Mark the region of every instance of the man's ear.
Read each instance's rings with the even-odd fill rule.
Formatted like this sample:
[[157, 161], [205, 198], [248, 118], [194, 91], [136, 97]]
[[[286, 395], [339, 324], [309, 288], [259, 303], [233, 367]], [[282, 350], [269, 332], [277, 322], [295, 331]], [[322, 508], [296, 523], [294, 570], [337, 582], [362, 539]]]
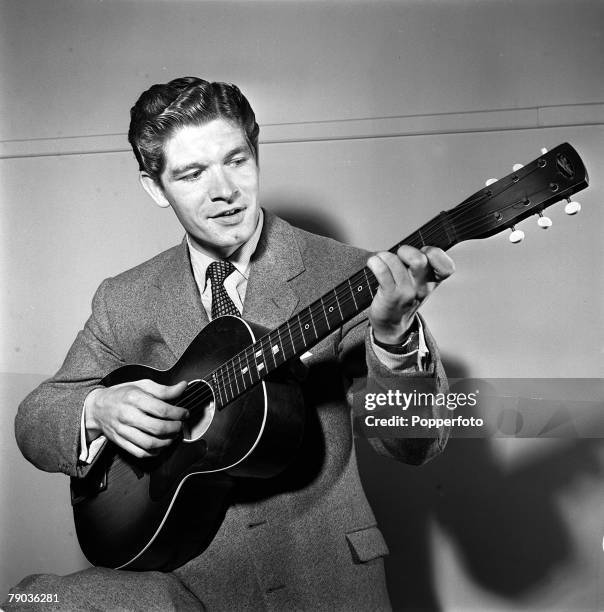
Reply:
[[139, 180], [142, 186], [151, 198], [155, 201], [157, 205], [163, 208], [168, 208], [170, 204], [166, 197], [162, 188], [152, 177], [145, 172], [141, 171], [139, 174]]

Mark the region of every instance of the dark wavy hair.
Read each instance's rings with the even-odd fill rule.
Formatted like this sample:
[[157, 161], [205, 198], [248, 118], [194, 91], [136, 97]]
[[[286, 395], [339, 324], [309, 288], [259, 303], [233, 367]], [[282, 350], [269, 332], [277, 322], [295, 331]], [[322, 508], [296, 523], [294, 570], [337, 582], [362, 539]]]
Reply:
[[256, 162], [258, 161], [258, 142], [259, 128], [253, 111], [248, 101], [236, 85], [220, 82], [211, 82], [195, 77], [181, 77], [164, 84], [156, 84], [141, 94], [129, 113], [131, 117], [128, 135], [128, 139], [138, 162], [140, 170], [146, 172], [156, 182], [161, 185], [161, 175], [165, 167], [164, 143], [177, 130], [188, 125], [201, 125], [218, 118], [226, 119], [241, 128]]

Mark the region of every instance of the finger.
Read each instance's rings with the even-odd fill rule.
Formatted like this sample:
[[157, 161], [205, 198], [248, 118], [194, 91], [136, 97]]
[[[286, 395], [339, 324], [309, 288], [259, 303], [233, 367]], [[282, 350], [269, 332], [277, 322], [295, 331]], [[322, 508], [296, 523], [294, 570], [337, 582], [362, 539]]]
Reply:
[[420, 250], [408, 245], [402, 245], [397, 251], [397, 257], [408, 270], [410, 275], [417, 281], [422, 281], [431, 273], [427, 256]]
[[131, 442], [118, 435], [114, 435], [112, 439], [113, 442], [125, 450], [130, 454], [140, 459], [153, 457], [159, 453], [155, 452], [151, 453], [137, 446]]
[[120, 437], [137, 447], [151, 454], [156, 454], [166, 447], [173, 443], [173, 439], [167, 438], [159, 438], [150, 435], [134, 427], [127, 425], [122, 425], [116, 432]]
[[124, 402], [130, 406], [138, 409], [157, 418], [182, 421], [188, 417], [188, 411], [184, 408], [172, 405], [157, 398], [140, 388], [140, 385], [132, 386], [125, 390], [124, 398]]
[[394, 281], [396, 288], [406, 294], [414, 291], [414, 282], [413, 278], [410, 274], [410, 271], [400, 258], [396, 254], [389, 252], [384, 252], [378, 254], [388, 266]]
[[437, 282], [440, 282], [453, 274], [455, 270], [455, 265], [453, 261], [442, 249], [431, 246], [422, 247], [422, 252], [425, 254], [432, 269]]
[[182, 429], [182, 421], [176, 420], [168, 420], [156, 418], [140, 411], [131, 410], [124, 414], [120, 420], [124, 425], [128, 425], [155, 437], [166, 438], [176, 438]]
[[382, 290], [389, 292], [395, 289], [397, 284], [394, 277], [391, 268], [392, 262], [391, 255], [396, 260], [397, 258], [393, 254], [385, 252], [387, 253], [379, 253], [369, 258], [367, 265], [375, 276]]
[[143, 379], [132, 383], [158, 399], [172, 399], [182, 394], [187, 386], [187, 382], [183, 381], [173, 385], [163, 385], [149, 379]]
[[158, 419], [163, 419], [171, 421], [182, 421], [189, 417], [189, 412], [184, 408], [170, 404], [147, 394], [138, 403], [138, 408], [149, 415]]

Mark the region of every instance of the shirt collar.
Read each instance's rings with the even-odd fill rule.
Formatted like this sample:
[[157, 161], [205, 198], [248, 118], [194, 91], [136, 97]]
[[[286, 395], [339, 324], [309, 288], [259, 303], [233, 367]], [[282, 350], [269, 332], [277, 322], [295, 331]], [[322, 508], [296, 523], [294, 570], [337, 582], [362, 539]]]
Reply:
[[[238, 248], [232, 255], [227, 258], [247, 281], [248, 280], [251, 264], [251, 259], [257, 247], [263, 227], [264, 219], [263, 209], [259, 209], [259, 216], [256, 228], [249, 240]], [[199, 279], [205, 279], [206, 272], [209, 265], [216, 260], [194, 248], [191, 243], [188, 233], [186, 237], [192, 266], [196, 274]]]

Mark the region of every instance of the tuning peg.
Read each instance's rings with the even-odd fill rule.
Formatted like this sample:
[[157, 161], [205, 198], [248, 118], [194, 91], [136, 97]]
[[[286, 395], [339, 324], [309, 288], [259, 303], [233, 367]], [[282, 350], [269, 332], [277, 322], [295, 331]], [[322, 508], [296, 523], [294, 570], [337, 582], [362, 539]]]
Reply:
[[564, 209], [566, 214], [570, 215], [574, 215], [578, 213], [581, 209], [581, 205], [580, 203], [576, 201], [571, 201], [568, 197], [567, 199], [568, 204], [566, 204]]
[[524, 165], [519, 163], [513, 165], [512, 170], [515, 172], [519, 170], [524, 167]]
[[541, 149], [541, 154], [544, 155], [548, 152], [548, 149], [544, 147], [542, 148]]
[[509, 237], [510, 242], [514, 243], [515, 244], [520, 242], [524, 239], [525, 235], [523, 231], [521, 230], [516, 230], [514, 226], [511, 227], [512, 231]]
[[498, 179], [494, 178], [490, 178], [485, 182], [485, 186], [487, 187], [494, 183], [496, 183]]
[[537, 214], [539, 215], [538, 223], [539, 227], [544, 228], [542, 229], [547, 229], [552, 226], [552, 221], [550, 218], [543, 215], [541, 211]]

